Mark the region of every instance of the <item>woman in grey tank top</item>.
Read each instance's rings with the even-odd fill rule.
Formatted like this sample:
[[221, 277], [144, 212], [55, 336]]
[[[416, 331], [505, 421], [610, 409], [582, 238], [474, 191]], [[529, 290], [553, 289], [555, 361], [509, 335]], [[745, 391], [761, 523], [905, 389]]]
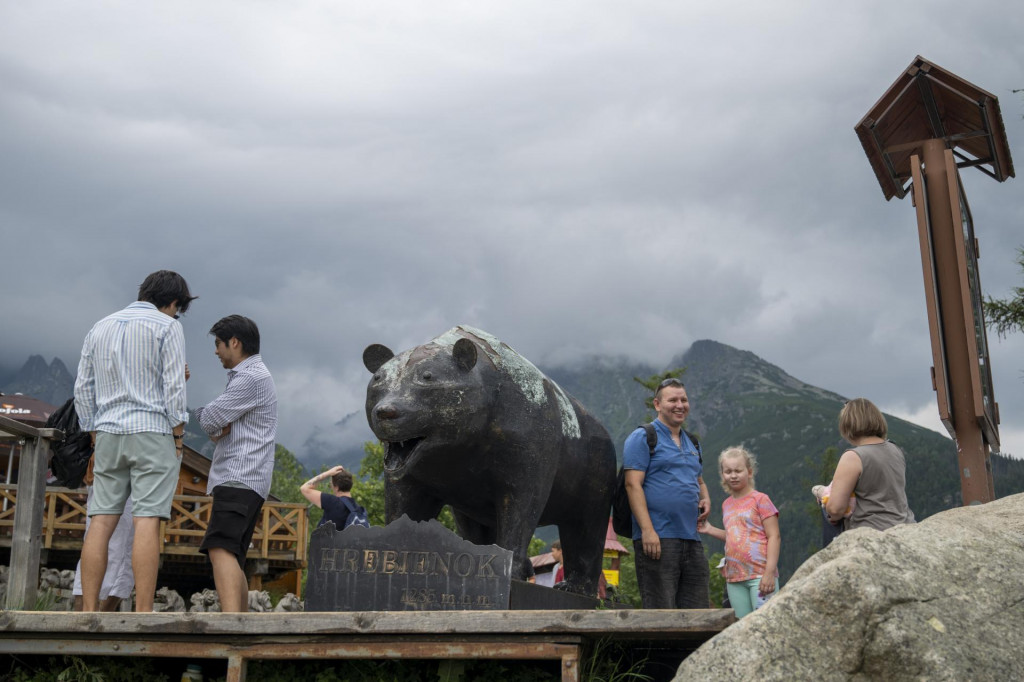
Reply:
[[[843, 518], [845, 528], [870, 527], [881, 530], [902, 524], [914, 522], [914, 517], [908, 505], [905, 491], [906, 469], [904, 453], [899, 447], [887, 440], [887, 424], [885, 418], [875, 405], [865, 398], [857, 398], [846, 403], [838, 416], [840, 435], [854, 447], [843, 454], [837, 466], [831, 486], [831, 493], [825, 507], [831, 521], [836, 523]], [[851, 515], [844, 519], [851, 494], [856, 498]]]

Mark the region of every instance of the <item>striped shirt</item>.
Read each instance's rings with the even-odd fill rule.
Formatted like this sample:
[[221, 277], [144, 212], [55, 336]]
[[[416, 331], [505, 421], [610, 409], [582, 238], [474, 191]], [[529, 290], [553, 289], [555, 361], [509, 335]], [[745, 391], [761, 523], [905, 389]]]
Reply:
[[85, 337], [74, 391], [76, 409], [82, 431], [99, 431], [116, 434], [130, 434], [147, 432], [169, 434], [173, 427], [188, 420], [185, 383], [185, 342], [181, 324], [172, 317], [161, 312], [152, 303], [139, 301], [99, 321]]
[[277, 423], [277, 400], [274, 382], [260, 355], [256, 354], [246, 358], [229, 371], [226, 390], [216, 399], [204, 407], [194, 409], [195, 416], [206, 433], [214, 437], [229, 423], [232, 430], [217, 442], [208, 480], [208, 495], [217, 485], [240, 483], [266, 499], [269, 494], [274, 464], [275, 443]]

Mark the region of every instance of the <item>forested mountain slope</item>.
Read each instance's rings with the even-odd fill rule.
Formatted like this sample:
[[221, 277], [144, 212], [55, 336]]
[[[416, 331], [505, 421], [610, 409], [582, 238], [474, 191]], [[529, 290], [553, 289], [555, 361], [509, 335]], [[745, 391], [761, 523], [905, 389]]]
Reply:
[[[714, 341], [699, 341], [664, 368], [599, 358], [578, 367], [544, 370], [577, 398], [606, 425], [620, 454], [624, 437], [648, 416], [642, 400], [650, 393], [631, 378], [646, 377], [665, 369], [686, 367], [683, 377], [692, 405], [687, 427], [700, 437], [704, 454], [704, 476], [713, 500], [712, 522], [721, 527], [721, 503], [725, 496], [717, 474], [717, 454], [727, 446], [742, 444], [756, 454], [759, 464], [756, 487], [770, 496], [779, 510], [783, 539], [780, 566], [785, 579], [820, 545], [820, 526], [809, 490], [813, 484], [830, 480], [835, 458], [825, 461], [827, 448], [846, 449], [837, 431], [837, 418], [845, 397], [800, 381], [748, 351], [742, 351]], [[907, 489], [910, 506], [919, 519], [960, 504], [960, 487], [955, 444], [948, 437], [888, 415], [890, 439], [902, 447], [907, 455]], [[997, 497], [1024, 491], [1024, 462], [993, 455]], [[722, 544], [709, 540], [709, 551], [720, 550]]]

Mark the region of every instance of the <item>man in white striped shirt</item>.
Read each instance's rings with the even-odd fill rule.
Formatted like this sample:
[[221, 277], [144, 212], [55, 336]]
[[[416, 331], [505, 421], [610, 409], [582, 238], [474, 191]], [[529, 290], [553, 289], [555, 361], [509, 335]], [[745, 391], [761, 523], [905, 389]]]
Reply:
[[177, 317], [188, 309], [193, 298], [184, 279], [175, 272], [164, 270], [150, 274], [140, 286], [138, 301], [96, 323], [85, 338], [75, 386], [75, 404], [81, 428], [92, 434], [94, 446], [94, 486], [89, 508], [91, 523], [83, 543], [81, 560], [83, 611], [96, 611], [107, 562], [107, 547], [128, 498], [132, 497], [134, 530], [133, 567], [136, 583], [136, 612], [152, 612], [159, 558], [159, 520], [169, 518], [180, 467], [183, 428], [188, 418], [185, 390], [186, 371], [184, 334]]
[[215, 583], [223, 612], [240, 612], [248, 609], [248, 585], [244, 570], [246, 555], [263, 503], [269, 494], [273, 470], [277, 421], [277, 401], [274, 382], [261, 357], [259, 331], [254, 321], [239, 315], [231, 315], [218, 321], [209, 332], [215, 336], [215, 353], [228, 372], [227, 386], [219, 397], [204, 407], [194, 410], [197, 421], [216, 444], [206, 492], [214, 497], [211, 518], [199, 551], [208, 554], [213, 567]]

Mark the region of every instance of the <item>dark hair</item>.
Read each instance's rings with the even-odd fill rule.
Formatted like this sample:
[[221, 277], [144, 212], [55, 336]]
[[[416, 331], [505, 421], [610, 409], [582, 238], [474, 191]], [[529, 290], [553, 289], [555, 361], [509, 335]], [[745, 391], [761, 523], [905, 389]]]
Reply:
[[332, 485], [341, 492], [348, 492], [351, 490], [353, 483], [353, 477], [350, 471], [344, 470], [332, 476], [331, 479]]
[[160, 270], [147, 276], [139, 288], [138, 300], [151, 303], [158, 308], [163, 308], [177, 301], [179, 314], [185, 313], [188, 309], [192, 300], [199, 298], [191, 295], [185, 279], [177, 273], [169, 270]]
[[673, 377], [669, 377], [662, 381], [657, 388], [654, 395], [655, 399], [659, 399], [663, 388], [671, 386], [677, 387], [685, 389], [684, 383], [680, 379]]
[[209, 333], [215, 335], [222, 343], [226, 344], [233, 338], [237, 338], [242, 346], [243, 352], [250, 356], [260, 353], [260, 335], [257, 325], [250, 319], [240, 315], [228, 315], [214, 324]]
[[560, 540], [556, 540], [551, 543], [550, 548], [550, 549], [554, 550], [555, 549], [561, 550], [562, 549]]

